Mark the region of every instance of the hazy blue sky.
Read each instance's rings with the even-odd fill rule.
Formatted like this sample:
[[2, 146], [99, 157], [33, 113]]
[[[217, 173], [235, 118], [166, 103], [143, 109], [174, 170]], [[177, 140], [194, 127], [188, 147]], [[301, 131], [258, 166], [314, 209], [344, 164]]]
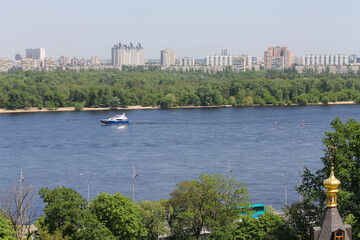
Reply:
[[222, 48], [226, 48], [230, 54], [250, 54], [254, 56], [263, 56], [263, 52], [269, 46], [288, 46], [295, 56], [312, 53], [329, 53], [360, 54], [360, 0], [304, 0], [300, 1], [288, 0], [183, 0], [179, 1], [165, 0], [142, 0], [134, 1], [112, 0], [63, 0], [59, 1], [45, 0], [1, 0], [1, 31], [0, 57], [9, 57], [13, 59], [16, 53], [24, 54], [26, 48], [45, 47], [48, 56], [55, 57], [66, 56], [87, 57], [94, 55], [104, 58], [111, 58], [111, 47], [117, 43], [141, 42], [144, 48], [145, 58], [159, 58], [160, 49], [169, 48], [175, 50], [177, 57], [192, 56], [200, 59], [211, 54], [219, 54]]

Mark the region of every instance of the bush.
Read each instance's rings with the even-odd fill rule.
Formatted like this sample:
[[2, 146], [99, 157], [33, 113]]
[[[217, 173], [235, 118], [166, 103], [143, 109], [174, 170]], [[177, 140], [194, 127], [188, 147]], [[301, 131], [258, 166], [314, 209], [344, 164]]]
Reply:
[[84, 107], [83, 105], [79, 103], [75, 103], [74, 105], [75, 111], [82, 111]]

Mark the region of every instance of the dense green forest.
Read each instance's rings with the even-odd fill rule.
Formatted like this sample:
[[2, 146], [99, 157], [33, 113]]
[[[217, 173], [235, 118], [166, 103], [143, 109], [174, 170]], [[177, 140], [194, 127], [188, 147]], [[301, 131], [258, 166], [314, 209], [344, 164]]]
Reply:
[[201, 72], [183, 72], [152, 70], [146, 70], [127, 67], [120, 71], [112, 70], [76, 72], [72, 71], [13, 72], [0, 74], [0, 108], [13, 109], [26, 109], [31, 107], [52, 108], [77, 106], [92, 107], [122, 107], [138, 105], [167, 107], [176, 106], [202, 106], [217, 105], [250, 106], [255, 104], [266, 105], [264, 104], [284, 105], [294, 103], [304, 105], [309, 103], [345, 101], [360, 101], [360, 76], [352, 74], [343, 75], [325, 74], [299, 74], [291, 70], [284, 72], [251, 71], [242, 73], [236, 73], [229, 71], [219, 72], [214, 74]]

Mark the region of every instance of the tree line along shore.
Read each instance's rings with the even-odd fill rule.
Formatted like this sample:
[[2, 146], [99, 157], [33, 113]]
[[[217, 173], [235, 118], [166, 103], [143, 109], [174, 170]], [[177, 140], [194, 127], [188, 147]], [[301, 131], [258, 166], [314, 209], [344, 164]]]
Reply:
[[291, 69], [284, 72], [262, 71], [238, 73], [227, 71], [215, 73], [162, 71], [158, 70], [145, 70], [136, 68], [125, 67], [123, 71], [113, 70], [85, 71], [81, 72], [70, 71], [34, 72], [12, 72], [0, 74], [0, 107], [2, 113], [10, 110], [38, 111], [55, 110], [60, 111], [65, 108], [69, 110], [114, 109], [124, 108], [128, 109], [151, 108], [189, 107], [248, 106], [276, 106], [322, 104], [343, 102], [356, 103], [360, 101], [360, 76], [353, 74], [334, 75], [329, 73], [319, 74], [312, 73], [300, 74]]

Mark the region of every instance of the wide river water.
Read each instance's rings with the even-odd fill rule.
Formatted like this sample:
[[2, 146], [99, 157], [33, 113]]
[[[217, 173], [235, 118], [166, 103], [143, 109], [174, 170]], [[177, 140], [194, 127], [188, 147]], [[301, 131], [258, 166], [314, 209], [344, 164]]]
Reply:
[[[83, 176], [90, 177], [93, 171], [97, 173], [90, 180], [90, 199], [102, 192], [110, 193], [121, 192], [124, 196], [132, 197], [132, 164], [140, 174], [135, 179], [135, 200], [158, 200], [169, 197], [170, 192], [176, 188], [175, 184], [184, 180], [195, 180], [203, 173], [222, 173], [225, 177], [228, 163], [228, 170], [232, 169], [228, 176], [244, 182], [248, 188], [253, 203], [262, 203], [281, 209], [285, 200], [285, 183], [287, 187], [287, 202], [292, 203], [299, 199], [294, 187], [299, 183], [299, 166], [306, 166], [314, 171], [322, 167], [323, 145], [322, 141], [325, 131], [331, 131], [330, 123], [337, 115], [345, 122], [349, 117], [360, 121], [360, 105], [337, 105], [329, 106], [231, 108], [199, 109], [149, 110], [130, 110], [125, 112], [132, 124], [125, 126], [101, 126], [99, 119], [111, 117], [123, 111], [65, 112], [7, 114], [0, 114], [0, 189], [6, 189], [15, 181], [19, 181], [21, 167], [26, 181], [32, 184], [37, 192], [42, 187], [54, 188], [58, 185], [72, 188], [87, 198], [87, 181]], [[35, 205], [42, 209], [44, 205], [37, 195]]]

